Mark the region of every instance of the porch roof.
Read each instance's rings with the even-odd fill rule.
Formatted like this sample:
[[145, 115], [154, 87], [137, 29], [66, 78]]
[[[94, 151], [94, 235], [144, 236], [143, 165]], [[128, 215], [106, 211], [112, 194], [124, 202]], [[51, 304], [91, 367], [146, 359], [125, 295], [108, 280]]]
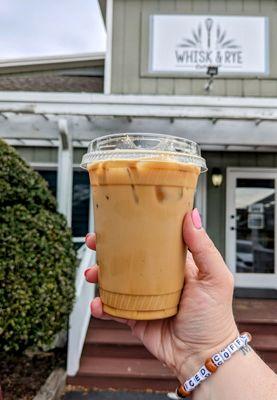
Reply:
[[112, 95], [81, 93], [23, 92], [0, 92], [0, 135], [14, 145], [31, 146], [56, 146], [58, 142], [58, 122], [61, 118], [66, 119], [76, 147], [87, 147], [88, 141], [95, 137], [109, 133], [126, 132], [158, 132], [184, 136], [200, 143], [203, 149], [210, 150], [251, 151], [277, 151], [277, 99], [193, 96], [161, 96], [127, 95]]

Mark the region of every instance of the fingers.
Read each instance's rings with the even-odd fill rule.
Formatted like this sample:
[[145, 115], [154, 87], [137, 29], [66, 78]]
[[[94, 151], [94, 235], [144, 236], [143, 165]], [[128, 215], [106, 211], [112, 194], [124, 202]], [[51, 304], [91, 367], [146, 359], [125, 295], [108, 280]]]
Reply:
[[129, 323], [128, 322], [128, 320], [122, 318], [118, 318], [110, 316], [103, 311], [103, 306], [100, 297], [95, 297], [92, 301], [90, 306], [91, 310], [91, 314], [96, 318], [98, 318], [108, 320], [112, 320], [125, 324]]
[[194, 209], [191, 213], [187, 213], [184, 219], [183, 228], [183, 236], [184, 240], [192, 254], [194, 260], [196, 265], [199, 270], [200, 274], [203, 275], [221, 279], [225, 275], [230, 273], [222, 257], [211, 240], [202, 226], [201, 219], [197, 209]]
[[85, 270], [84, 274], [87, 281], [91, 283], [96, 283], [98, 282], [98, 278], [99, 266], [95, 264], [91, 267]]
[[96, 237], [95, 233], [88, 233], [85, 238], [85, 242], [88, 248], [90, 248], [92, 250], [96, 250]]
[[196, 280], [198, 277], [199, 271], [193, 259], [192, 255], [190, 251], [188, 251], [187, 254], [185, 266], [185, 282]]
[[91, 310], [91, 314], [96, 318], [106, 319], [110, 319], [108, 317], [104, 315], [102, 304], [100, 297], [95, 297], [92, 301], [90, 306]]

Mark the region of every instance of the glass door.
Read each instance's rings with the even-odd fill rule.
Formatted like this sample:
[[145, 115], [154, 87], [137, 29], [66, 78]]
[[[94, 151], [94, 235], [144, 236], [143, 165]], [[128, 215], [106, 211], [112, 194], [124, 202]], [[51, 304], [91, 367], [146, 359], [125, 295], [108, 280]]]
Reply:
[[276, 245], [276, 189], [277, 171], [272, 170], [252, 169], [238, 169], [232, 168], [227, 170], [227, 180], [226, 247], [226, 260], [235, 277], [236, 286], [242, 287], [273, 288], [277, 288], [277, 275], [275, 251]]

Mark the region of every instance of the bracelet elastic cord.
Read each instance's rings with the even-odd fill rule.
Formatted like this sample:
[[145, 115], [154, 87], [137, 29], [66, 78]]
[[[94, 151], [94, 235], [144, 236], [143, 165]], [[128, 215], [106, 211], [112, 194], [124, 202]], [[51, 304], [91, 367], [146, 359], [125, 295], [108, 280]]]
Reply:
[[189, 379], [185, 381], [185, 383], [177, 388], [175, 393], [178, 398], [185, 398], [190, 396], [192, 391], [202, 382], [205, 380], [213, 373], [222, 365], [231, 358], [233, 354], [239, 350], [244, 347], [251, 341], [252, 337], [250, 333], [245, 332], [240, 335], [231, 343], [228, 346], [218, 353], [214, 354], [211, 358], [207, 359], [205, 363], [199, 370], [196, 374]]

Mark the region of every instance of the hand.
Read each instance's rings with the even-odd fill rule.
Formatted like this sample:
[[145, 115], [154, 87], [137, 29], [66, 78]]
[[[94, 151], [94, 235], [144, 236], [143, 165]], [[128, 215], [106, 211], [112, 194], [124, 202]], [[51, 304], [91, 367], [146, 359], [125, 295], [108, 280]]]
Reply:
[[[102, 304], [99, 297], [94, 298], [91, 304], [92, 315], [97, 318], [112, 319], [129, 325], [134, 335], [141, 340], [147, 349], [156, 357], [174, 371], [175, 374], [182, 383], [198, 370], [207, 358], [234, 340], [238, 333], [232, 311], [233, 277], [215, 246], [202, 227], [199, 212], [195, 209], [184, 217], [183, 238], [189, 249], [185, 267], [186, 269], [184, 286], [177, 315], [168, 319], [149, 321], [139, 321], [114, 318], [103, 313]], [[97, 283], [99, 266], [95, 265], [86, 271], [86, 279], [90, 282]], [[96, 246], [95, 234], [87, 235], [86, 242], [88, 247], [95, 250]]]

